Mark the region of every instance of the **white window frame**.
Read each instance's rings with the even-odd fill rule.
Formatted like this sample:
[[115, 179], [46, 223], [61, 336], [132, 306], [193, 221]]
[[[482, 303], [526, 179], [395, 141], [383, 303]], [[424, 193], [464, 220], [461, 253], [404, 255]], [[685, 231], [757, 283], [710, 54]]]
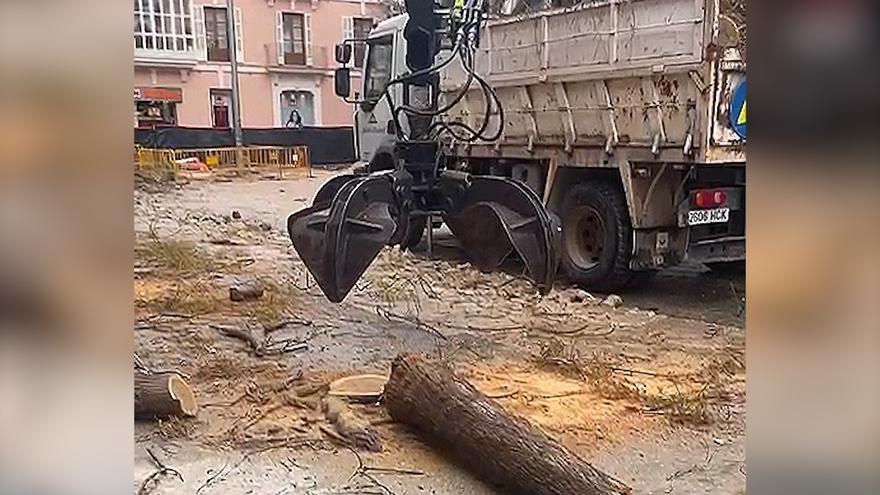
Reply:
[[285, 14], [294, 14], [303, 16], [303, 42], [305, 54], [305, 65], [310, 67], [314, 65], [313, 58], [311, 29], [311, 14], [305, 12], [294, 10], [285, 10], [281, 11], [276, 11], [276, 59], [277, 65], [281, 66], [290, 65], [285, 62], [284, 51], [283, 20]]
[[[135, 53], [144, 53], [152, 55], [165, 55], [169, 56], [192, 55], [197, 49], [196, 45], [195, 10], [191, 0], [137, 0], [137, 9], [132, 11], [136, 19], [133, 28], [133, 42]], [[166, 13], [165, 2], [169, 8]], [[178, 20], [180, 25], [180, 32], [178, 32]], [[137, 46], [140, 39], [142, 46]], [[154, 20], [159, 19], [158, 26]], [[148, 40], [152, 46], [148, 47]], [[172, 46], [168, 46], [169, 39]], [[149, 23], [150, 29], [146, 30]], [[179, 44], [183, 49], [178, 49]]]
[[[342, 40], [353, 39], [355, 35], [355, 20], [366, 20], [370, 21], [371, 25], [375, 25], [375, 18], [364, 15], [358, 15], [356, 16], [343, 16], [342, 21]], [[352, 45], [352, 69], [358, 71], [363, 71], [366, 61], [366, 40], [364, 40], [364, 56], [362, 60], [360, 60], [360, 66], [357, 65], [358, 61], [355, 56], [355, 45]]]

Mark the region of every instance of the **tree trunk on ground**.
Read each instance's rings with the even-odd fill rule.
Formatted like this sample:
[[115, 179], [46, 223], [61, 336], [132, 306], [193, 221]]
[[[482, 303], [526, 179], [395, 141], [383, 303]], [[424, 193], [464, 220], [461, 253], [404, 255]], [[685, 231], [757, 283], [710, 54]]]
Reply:
[[257, 282], [249, 282], [247, 283], [242, 283], [229, 288], [229, 294], [230, 300], [238, 302], [257, 299], [262, 297], [264, 293], [264, 288]]
[[175, 416], [192, 417], [196, 415], [197, 403], [191, 388], [177, 373], [168, 372], [149, 374], [142, 373], [135, 371], [134, 376], [134, 400], [135, 418], [149, 418]]
[[454, 455], [457, 460], [484, 480], [503, 487], [505, 493], [544, 495], [602, 495], [631, 493], [629, 488], [590, 465], [522, 418], [512, 415], [443, 365], [411, 354], [401, 354], [393, 361], [391, 376], [385, 388], [384, 398], [386, 407], [394, 420], [414, 426], [433, 443]]

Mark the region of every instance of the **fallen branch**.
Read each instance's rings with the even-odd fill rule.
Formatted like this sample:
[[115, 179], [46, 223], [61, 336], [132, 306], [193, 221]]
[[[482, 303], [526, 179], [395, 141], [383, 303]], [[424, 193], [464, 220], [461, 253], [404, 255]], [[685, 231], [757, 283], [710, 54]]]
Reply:
[[157, 467], [157, 470], [150, 474], [143, 482], [138, 492], [138, 495], [146, 495], [153, 489], [155, 485], [151, 485], [158, 477], [170, 474], [175, 476], [183, 483], [184, 479], [181, 473], [177, 469], [169, 467], [159, 460], [157, 456], [147, 447], [146, 452]]
[[276, 341], [264, 334], [258, 335], [258, 331], [246, 330], [214, 324], [209, 324], [210, 328], [217, 330], [226, 336], [241, 340], [248, 344], [255, 356], [260, 357], [272, 355], [277, 355], [307, 349], [308, 347], [307, 341], [314, 337], [314, 335], [310, 335], [301, 340], [291, 339], [287, 339]]

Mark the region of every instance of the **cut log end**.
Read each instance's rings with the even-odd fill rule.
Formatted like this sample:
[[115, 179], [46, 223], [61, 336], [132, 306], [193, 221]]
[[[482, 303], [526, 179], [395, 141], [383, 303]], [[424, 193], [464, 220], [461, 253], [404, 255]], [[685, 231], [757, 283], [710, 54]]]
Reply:
[[134, 402], [135, 416], [139, 418], [150, 418], [174, 416], [183, 417], [195, 417], [198, 410], [198, 404], [194, 393], [189, 385], [179, 374], [172, 372], [149, 374], [134, 372]]
[[194, 393], [188, 384], [178, 375], [174, 374], [168, 379], [168, 390], [171, 397], [176, 400], [181, 414], [188, 417], [195, 417], [198, 410], [198, 405]]

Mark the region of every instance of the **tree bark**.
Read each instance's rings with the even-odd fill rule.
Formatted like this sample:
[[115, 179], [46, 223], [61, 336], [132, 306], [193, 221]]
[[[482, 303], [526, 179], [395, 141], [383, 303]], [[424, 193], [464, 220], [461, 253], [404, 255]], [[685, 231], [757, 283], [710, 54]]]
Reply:
[[136, 418], [149, 418], [175, 416], [186, 417], [195, 417], [198, 408], [196, 399], [190, 387], [178, 373], [168, 372], [149, 374], [142, 373], [135, 371], [134, 376], [134, 406]]
[[502, 486], [504, 493], [539, 495], [603, 495], [632, 493], [627, 486], [593, 467], [524, 419], [508, 413], [498, 404], [484, 395], [441, 363], [433, 362], [412, 354], [399, 354], [393, 362], [391, 375], [384, 392], [385, 405], [394, 420], [413, 426], [430, 441], [453, 455], [464, 466], [486, 481]]

